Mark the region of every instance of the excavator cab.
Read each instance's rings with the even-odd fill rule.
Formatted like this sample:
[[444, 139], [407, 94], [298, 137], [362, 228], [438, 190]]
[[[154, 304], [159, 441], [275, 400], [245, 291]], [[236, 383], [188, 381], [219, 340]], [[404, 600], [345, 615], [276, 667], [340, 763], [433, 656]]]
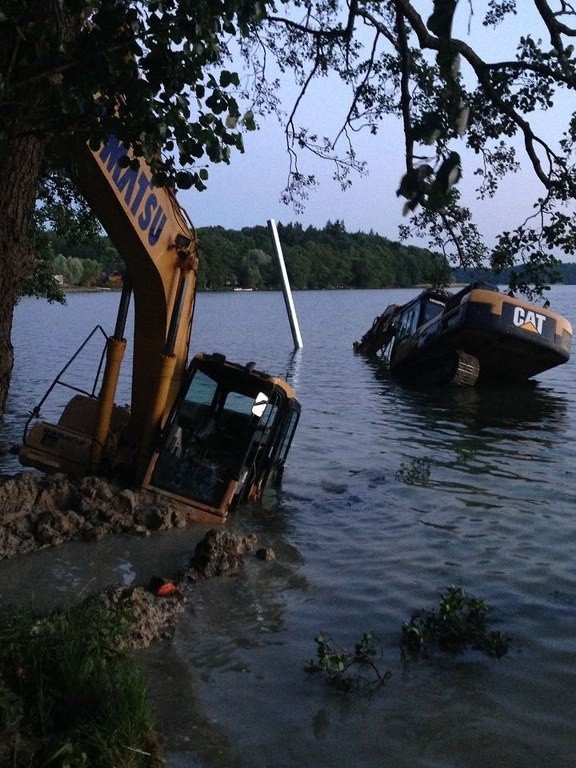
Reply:
[[300, 415], [301, 408], [291, 387], [284, 381], [255, 369], [253, 363], [243, 366], [230, 362], [221, 354], [199, 354], [194, 357], [189, 367], [185, 384], [162, 431], [143, 483], [144, 487], [149, 488], [195, 507], [199, 515], [226, 517], [229, 508], [246, 501], [259, 501], [268, 481], [280, 478]]

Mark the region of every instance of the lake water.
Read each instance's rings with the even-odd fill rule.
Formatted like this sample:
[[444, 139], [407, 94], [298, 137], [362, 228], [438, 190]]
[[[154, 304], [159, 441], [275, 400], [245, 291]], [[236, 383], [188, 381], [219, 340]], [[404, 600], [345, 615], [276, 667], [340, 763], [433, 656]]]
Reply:
[[[268, 492], [261, 507], [241, 509], [228, 523], [233, 530], [255, 533], [277, 553], [275, 562], [249, 561], [237, 576], [200, 584], [173, 639], [142, 653], [166, 743], [169, 768], [487, 768], [557, 768], [576, 764], [576, 581], [575, 546], [576, 360], [540, 376], [533, 387], [417, 391], [386, 380], [375, 363], [354, 354], [351, 347], [389, 303], [403, 303], [416, 291], [306, 292], [293, 294], [305, 347], [295, 353], [281, 293], [200, 294], [197, 307], [191, 351], [219, 351], [239, 362], [256, 361], [259, 367], [291, 379], [304, 409], [280, 491]], [[39, 599], [117, 581], [145, 583], [152, 572], [174, 573], [188, 558], [199, 531], [173, 531], [144, 540], [120, 538], [95, 545], [76, 544], [0, 564], [0, 599], [25, 586]], [[25, 299], [18, 308], [14, 332], [17, 361], [2, 448], [19, 440], [26, 414], [78, 344], [97, 322], [113, 330], [117, 294], [73, 294], [64, 308]], [[398, 649], [402, 625], [417, 610], [436, 606], [440, 592], [453, 583], [488, 603], [493, 626], [513, 637], [510, 653], [499, 661], [474, 652], [405, 664]], [[378, 636], [382, 651], [378, 666], [393, 673], [385, 686], [370, 696], [341, 697], [319, 678], [306, 675], [303, 665], [315, 655], [314, 637], [322, 630], [338, 645], [349, 649], [368, 630]], [[576, 287], [553, 287], [551, 304], [576, 326]], [[18, 469], [5, 457], [5, 470]]]

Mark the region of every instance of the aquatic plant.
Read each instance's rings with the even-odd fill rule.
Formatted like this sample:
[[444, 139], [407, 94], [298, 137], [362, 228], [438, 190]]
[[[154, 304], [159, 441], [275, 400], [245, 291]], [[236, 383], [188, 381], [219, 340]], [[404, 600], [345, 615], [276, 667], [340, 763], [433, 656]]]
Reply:
[[408, 464], [402, 463], [395, 476], [397, 480], [408, 485], [428, 486], [430, 479], [432, 461], [426, 457], [419, 458], [413, 458]]
[[502, 657], [508, 652], [511, 638], [503, 632], [487, 630], [488, 607], [485, 602], [467, 594], [461, 587], [449, 586], [441, 593], [438, 608], [421, 612], [402, 625], [402, 650], [414, 656], [426, 655], [433, 646], [445, 652], [457, 653], [469, 649], [479, 650], [493, 657]]
[[320, 673], [328, 683], [337, 688], [341, 693], [348, 694], [353, 690], [381, 687], [392, 675], [389, 671], [381, 673], [376, 664], [375, 658], [379, 650], [377, 646], [377, 639], [370, 633], [364, 633], [360, 641], [355, 644], [353, 650], [349, 651], [334, 647], [328, 637], [321, 633], [314, 638], [316, 645], [316, 659], [308, 661], [305, 666], [306, 671], [313, 674]]

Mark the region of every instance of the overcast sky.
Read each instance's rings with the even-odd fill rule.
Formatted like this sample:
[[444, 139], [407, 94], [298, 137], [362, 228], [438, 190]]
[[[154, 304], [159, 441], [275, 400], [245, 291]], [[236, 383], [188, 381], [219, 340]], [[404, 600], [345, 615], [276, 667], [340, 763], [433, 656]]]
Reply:
[[[316, 174], [320, 185], [311, 191], [303, 214], [299, 214], [279, 201], [287, 180], [288, 161], [282, 129], [274, 117], [259, 120], [260, 130], [245, 135], [245, 154], [233, 153], [231, 165], [213, 167], [210, 171], [209, 189], [204, 192], [189, 191], [180, 193], [179, 198], [197, 227], [220, 225], [232, 229], [265, 224], [271, 217], [283, 223], [296, 222], [321, 228], [329, 221], [342, 220], [348, 232], [373, 231], [394, 240], [398, 240], [398, 226], [406, 221], [402, 215], [403, 200], [395, 195], [404, 169], [404, 141], [399, 121], [391, 119], [372, 137], [367, 131], [356, 135], [355, 148], [360, 159], [366, 160], [369, 172], [366, 177], [353, 177], [352, 188], [343, 192], [332, 178], [332, 168], [328, 162], [302, 155], [302, 170]], [[460, 139], [451, 147], [464, 156], [463, 176], [460, 187], [464, 202], [470, 207], [488, 244], [498, 232], [516, 226], [530, 213], [533, 202], [542, 189], [529, 173], [516, 174], [501, 184], [496, 201], [477, 201], [474, 189], [475, 156], [465, 157], [464, 144]], [[460, 36], [470, 44], [476, 44], [488, 60], [513, 57], [515, 46], [509, 42], [532, 27], [527, 9], [531, 4], [521, 5], [522, 13], [505, 28], [497, 32], [484, 30], [479, 16], [460, 15]], [[345, 113], [350, 101], [337, 83], [323, 79], [317, 86], [315, 96], [307, 105], [301, 123], [321, 134], [330, 124], [339, 125], [336, 115]], [[287, 86], [283, 104], [285, 111], [291, 108], [293, 91]], [[545, 117], [555, 129], [556, 119], [550, 111]]]

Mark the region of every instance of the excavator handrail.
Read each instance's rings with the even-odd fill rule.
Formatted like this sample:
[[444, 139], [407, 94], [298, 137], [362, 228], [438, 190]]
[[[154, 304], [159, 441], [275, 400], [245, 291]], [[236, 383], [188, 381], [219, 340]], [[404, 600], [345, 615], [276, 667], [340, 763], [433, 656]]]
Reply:
[[28, 418], [25, 423], [23, 434], [23, 443], [26, 444], [26, 439], [31, 421], [40, 417], [42, 407], [53, 391], [58, 385], [89, 397], [95, 397], [96, 388], [100, 377], [106, 352], [106, 346], [104, 346], [96, 372], [91, 392], [80, 388], [66, 382], [59, 381], [72, 364], [82, 352], [99, 330], [107, 342], [108, 335], [102, 326], [98, 324], [93, 329], [53, 380], [51, 384], [37, 405], [31, 411]]

